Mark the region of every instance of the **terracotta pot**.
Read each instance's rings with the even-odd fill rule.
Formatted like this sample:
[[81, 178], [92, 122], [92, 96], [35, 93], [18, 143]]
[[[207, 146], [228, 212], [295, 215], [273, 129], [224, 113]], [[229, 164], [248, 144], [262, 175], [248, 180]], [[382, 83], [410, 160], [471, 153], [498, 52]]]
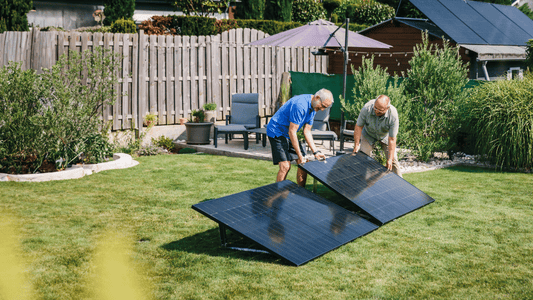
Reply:
[[179, 121], [180, 121], [180, 125], [186, 125], [184, 124], [188, 121], [187, 118], [180, 118]]

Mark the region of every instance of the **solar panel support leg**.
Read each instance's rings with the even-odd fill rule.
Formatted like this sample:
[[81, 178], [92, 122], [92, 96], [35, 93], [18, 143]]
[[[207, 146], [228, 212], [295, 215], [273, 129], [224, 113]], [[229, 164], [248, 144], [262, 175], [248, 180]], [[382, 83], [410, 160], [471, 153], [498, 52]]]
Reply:
[[227, 243], [226, 230], [226, 226], [220, 223], [219, 224], [219, 230], [220, 234], [221, 244], [223, 247], [226, 247]]
[[317, 191], [317, 182], [316, 178], [313, 178], [313, 193], [316, 193]]

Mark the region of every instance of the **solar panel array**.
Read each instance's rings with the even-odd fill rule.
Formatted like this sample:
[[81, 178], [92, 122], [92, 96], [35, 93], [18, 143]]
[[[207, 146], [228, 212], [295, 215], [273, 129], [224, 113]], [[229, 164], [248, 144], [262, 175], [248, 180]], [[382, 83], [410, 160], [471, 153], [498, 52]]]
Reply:
[[271, 252], [298, 266], [307, 262], [378, 228], [378, 226], [347, 210], [301, 187], [287, 180], [220, 198], [199, 203], [191, 206], [197, 211], [258, 243]]
[[507, 45], [521, 45], [525, 46], [527, 41], [533, 38], [533, 21], [515, 7], [503, 5], [473, 1], [455, 0], [409, 0], [414, 5], [457, 43], [462, 44]]
[[350, 154], [328, 158], [326, 163], [319, 161], [309, 162], [299, 166], [327, 187], [354, 203], [360, 208], [383, 224], [434, 201], [433, 199], [399, 176], [389, 171], [383, 166], [362, 152], [354, 156]]

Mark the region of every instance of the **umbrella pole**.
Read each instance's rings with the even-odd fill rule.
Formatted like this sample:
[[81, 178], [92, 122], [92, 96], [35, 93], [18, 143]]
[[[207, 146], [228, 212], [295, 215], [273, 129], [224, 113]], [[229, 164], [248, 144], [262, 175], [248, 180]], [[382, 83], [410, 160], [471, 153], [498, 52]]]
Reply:
[[[346, 24], [345, 37], [344, 52], [343, 50], [344, 55], [343, 78], [343, 98], [345, 102], [346, 100], [347, 75], [348, 55], [348, 42], [349, 22], [349, 18], [346, 18], [345, 23]], [[340, 149], [341, 150], [337, 151], [336, 155], [341, 155], [345, 154], [344, 147], [344, 136], [343, 132], [345, 128], [344, 112], [341, 106], [341, 110], [340, 133]]]

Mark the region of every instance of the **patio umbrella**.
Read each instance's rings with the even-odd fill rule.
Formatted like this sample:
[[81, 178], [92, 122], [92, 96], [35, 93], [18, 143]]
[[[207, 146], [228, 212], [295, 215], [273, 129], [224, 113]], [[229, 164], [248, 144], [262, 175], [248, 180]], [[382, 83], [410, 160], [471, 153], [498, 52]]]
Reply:
[[[279, 33], [260, 40], [249, 43], [248, 45], [292, 46], [299, 46], [303, 47], [310, 46], [333, 48], [338, 47], [344, 47], [345, 33], [345, 28], [339, 28], [334, 23], [320, 19], [302, 26]], [[386, 44], [359, 34], [349, 30], [348, 47], [375, 48], [391, 48], [392, 46]], [[329, 38], [334, 31], [334, 38]], [[323, 44], [327, 41], [326, 45]]]

